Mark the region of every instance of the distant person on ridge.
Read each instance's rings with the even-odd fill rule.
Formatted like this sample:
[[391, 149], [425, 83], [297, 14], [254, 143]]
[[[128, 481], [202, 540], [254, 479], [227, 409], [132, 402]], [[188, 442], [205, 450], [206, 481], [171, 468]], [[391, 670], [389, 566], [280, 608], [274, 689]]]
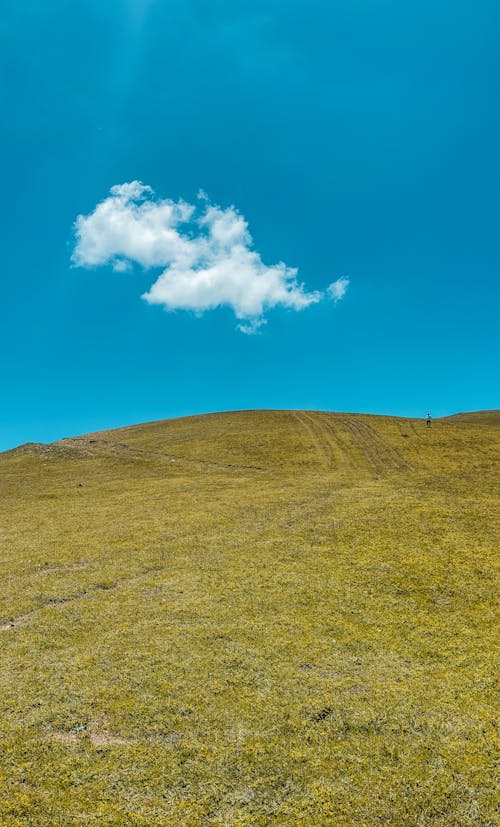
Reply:
[[429, 428], [431, 427], [431, 417], [430, 412], [427, 413], [426, 422], [426, 427]]

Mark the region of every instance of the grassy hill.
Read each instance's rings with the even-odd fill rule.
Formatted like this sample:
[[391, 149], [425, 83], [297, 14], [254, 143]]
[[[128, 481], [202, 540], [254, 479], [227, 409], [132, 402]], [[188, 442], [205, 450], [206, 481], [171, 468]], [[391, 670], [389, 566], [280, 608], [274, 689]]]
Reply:
[[495, 672], [496, 604], [495, 557], [499, 536], [495, 515], [499, 444], [498, 411], [435, 420], [429, 430], [421, 420], [301, 411], [248, 411], [155, 422], [41, 445], [29, 444], [0, 455], [0, 647], [0, 825], [139, 825], [204, 826], [434, 825], [459, 827], [495, 825]]
[[489, 424], [493, 426], [500, 426], [500, 410], [486, 410], [484, 411], [479, 411], [460, 413], [444, 418], [448, 421], [459, 421], [463, 423]]

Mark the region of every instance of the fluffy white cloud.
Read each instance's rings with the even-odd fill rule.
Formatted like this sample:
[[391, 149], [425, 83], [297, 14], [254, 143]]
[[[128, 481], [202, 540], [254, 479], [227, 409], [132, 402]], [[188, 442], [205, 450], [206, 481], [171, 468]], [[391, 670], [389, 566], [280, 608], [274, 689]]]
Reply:
[[102, 265], [111, 262], [116, 266], [117, 262], [129, 261], [138, 263], [146, 268], [167, 266], [175, 261], [190, 264], [195, 262], [198, 254], [190, 238], [181, 234], [178, 229], [180, 225], [190, 221], [196, 207], [182, 201], [176, 202], [169, 200], [155, 201], [151, 188], [136, 181], [112, 187], [110, 196], [100, 203], [89, 216], [78, 216], [75, 226], [77, 241], [72, 260], [78, 265], [89, 266]]
[[327, 289], [328, 294], [336, 303], [341, 300], [344, 296], [346, 292], [349, 285], [350, 281], [348, 277], [341, 277], [329, 285]]
[[[264, 264], [258, 252], [253, 249], [253, 242], [245, 218], [232, 207], [223, 209], [210, 203], [204, 192], [200, 191], [198, 207], [183, 201], [155, 198], [152, 189], [138, 181], [113, 186], [109, 197], [97, 205], [90, 215], [78, 217], [75, 225], [76, 243], [72, 259], [77, 266], [93, 267], [110, 263], [117, 272], [126, 271], [134, 262], [145, 268], [162, 268], [162, 272], [143, 297], [149, 303], [163, 305], [167, 310], [184, 309], [199, 313], [225, 305], [231, 307], [239, 321], [239, 329], [245, 333], [255, 333], [265, 322], [265, 310], [279, 306], [300, 310], [321, 300], [323, 294], [318, 291], [309, 292], [297, 280], [297, 270], [280, 263], [270, 266]], [[349, 280], [344, 278], [326, 288], [336, 302], [344, 295]]]

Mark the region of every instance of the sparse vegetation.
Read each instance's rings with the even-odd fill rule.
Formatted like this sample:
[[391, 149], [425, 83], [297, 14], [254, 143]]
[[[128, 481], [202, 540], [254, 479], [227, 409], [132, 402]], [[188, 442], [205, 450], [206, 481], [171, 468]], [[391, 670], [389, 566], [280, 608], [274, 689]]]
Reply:
[[1, 666], [0, 671], [0, 825], [164, 825], [174, 827], [372, 825], [487, 827], [497, 824], [494, 763], [498, 743], [495, 724], [496, 554], [499, 533], [494, 521], [496, 465], [500, 432], [497, 414], [435, 421], [429, 430], [422, 422], [396, 418], [302, 412], [242, 412], [148, 424], [42, 446], [28, 446], [0, 455]]

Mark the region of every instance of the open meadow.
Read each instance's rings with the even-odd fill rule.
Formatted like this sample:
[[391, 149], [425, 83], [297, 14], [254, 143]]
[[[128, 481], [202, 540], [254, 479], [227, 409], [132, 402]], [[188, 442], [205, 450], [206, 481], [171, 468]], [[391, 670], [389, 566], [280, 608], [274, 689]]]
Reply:
[[435, 420], [428, 430], [423, 420], [299, 411], [253, 411], [202, 416], [145, 424], [44, 445], [28, 445], [0, 455], [0, 826], [55, 825], [202, 827], [327, 826], [492, 827], [498, 823], [495, 759], [498, 749], [495, 683], [498, 524], [496, 518], [500, 432], [498, 411]]

